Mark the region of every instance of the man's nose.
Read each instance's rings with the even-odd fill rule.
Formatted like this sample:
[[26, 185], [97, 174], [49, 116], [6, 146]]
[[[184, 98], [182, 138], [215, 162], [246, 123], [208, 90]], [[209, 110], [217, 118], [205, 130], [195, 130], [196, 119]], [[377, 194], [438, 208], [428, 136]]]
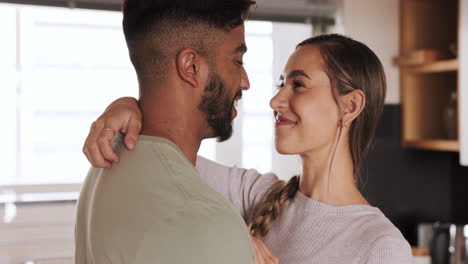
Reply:
[[244, 90], [248, 90], [250, 88], [250, 84], [248, 76], [244, 68], [242, 69], [243, 73], [242, 71], [241, 83], [240, 86], [241, 84], [241, 89]]

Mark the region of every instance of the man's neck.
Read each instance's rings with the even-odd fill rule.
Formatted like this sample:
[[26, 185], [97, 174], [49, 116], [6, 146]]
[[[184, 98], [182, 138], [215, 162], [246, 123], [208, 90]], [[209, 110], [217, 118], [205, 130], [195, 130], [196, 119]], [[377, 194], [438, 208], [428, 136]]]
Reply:
[[195, 166], [197, 155], [201, 142], [201, 140], [191, 140], [186, 137], [179, 136], [169, 132], [160, 130], [148, 129], [143, 123], [142, 129], [140, 133], [142, 135], [158, 137], [164, 138], [169, 140], [176, 144], [183, 153], [188, 160]]
[[151, 99], [147, 100], [140, 98], [139, 103], [143, 118], [142, 127], [140, 134], [165, 138], [175, 143], [181, 150], [189, 161], [194, 165], [195, 165], [197, 155], [201, 142], [202, 138], [200, 135], [200, 121], [198, 121], [193, 111], [181, 104], [181, 101], [173, 100], [166, 98], [163, 100], [159, 99], [155, 100]]

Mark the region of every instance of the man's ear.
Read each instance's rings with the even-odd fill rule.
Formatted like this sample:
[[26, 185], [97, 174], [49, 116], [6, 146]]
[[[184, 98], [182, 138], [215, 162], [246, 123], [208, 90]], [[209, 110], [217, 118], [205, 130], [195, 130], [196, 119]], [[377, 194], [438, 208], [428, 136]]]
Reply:
[[343, 118], [342, 123], [345, 127], [349, 127], [354, 120], [361, 114], [365, 107], [366, 103], [366, 99], [365, 95], [363, 91], [358, 89], [356, 89], [343, 96], [341, 96], [342, 104]]
[[195, 50], [191, 48], [183, 48], [178, 54], [176, 59], [177, 59], [176, 63], [177, 71], [181, 79], [194, 88], [197, 87], [200, 81], [200, 69], [202, 56]]

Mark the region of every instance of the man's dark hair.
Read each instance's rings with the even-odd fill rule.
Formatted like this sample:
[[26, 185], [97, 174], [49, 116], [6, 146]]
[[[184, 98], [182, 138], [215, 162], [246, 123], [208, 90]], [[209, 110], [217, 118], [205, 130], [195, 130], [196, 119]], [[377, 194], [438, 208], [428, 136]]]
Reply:
[[193, 48], [203, 55], [210, 58], [210, 53], [216, 45], [218, 40], [217, 35], [221, 32], [227, 32], [236, 27], [243, 24], [253, 6], [255, 5], [255, 1], [243, 0], [125, 0], [123, 7], [123, 28], [129, 51], [130, 58], [135, 68], [140, 81], [150, 77], [154, 80], [162, 80], [168, 65], [182, 48]]

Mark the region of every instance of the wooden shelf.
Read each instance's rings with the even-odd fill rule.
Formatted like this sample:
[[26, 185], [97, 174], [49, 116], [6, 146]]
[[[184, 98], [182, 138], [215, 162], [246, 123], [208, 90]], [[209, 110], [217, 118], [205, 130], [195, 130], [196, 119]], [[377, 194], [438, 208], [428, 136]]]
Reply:
[[[394, 59], [400, 69], [400, 83], [402, 118], [402, 146], [406, 148], [448, 152], [460, 152], [461, 145], [459, 140], [449, 140], [445, 129], [446, 121], [444, 117], [453, 92], [460, 93], [464, 88], [458, 77], [463, 76], [460, 69], [464, 70], [465, 57], [454, 58], [454, 53], [463, 54], [460, 50], [466, 46], [459, 45], [459, 37], [462, 26], [460, 19], [460, 4], [466, 2], [462, 0], [447, 0], [443, 1], [437, 0], [412, 1], [400, 0], [400, 55]], [[458, 120], [464, 120], [463, 113], [458, 113]], [[462, 105], [458, 96], [457, 101], [458, 106]], [[464, 124], [458, 123], [459, 129]]]
[[402, 66], [402, 70], [413, 73], [431, 73], [448, 72], [457, 71], [459, 68], [459, 60], [457, 59], [451, 59], [447, 60], [443, 60], [425, 64], [416, 66]]
[[414, 148], [430, 150], [442, 151], [453, 152], [459, 152], [460, 150], [460, 145], [459, 141], [455, 140], [408, 140], [404, 142], [404, 146], [410, 148]]

